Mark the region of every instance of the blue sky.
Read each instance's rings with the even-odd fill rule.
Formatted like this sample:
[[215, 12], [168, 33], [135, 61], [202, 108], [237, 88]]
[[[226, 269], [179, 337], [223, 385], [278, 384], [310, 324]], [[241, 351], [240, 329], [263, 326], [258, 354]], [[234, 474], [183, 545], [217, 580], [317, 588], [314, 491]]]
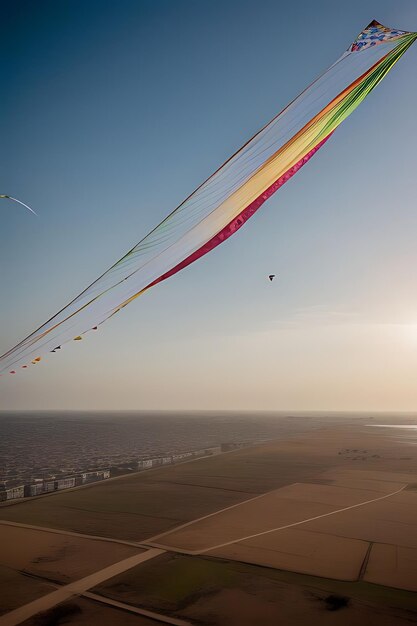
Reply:
[[[38, 220], [19, 206], [2, 201], [0, 219], [1, 353], [9, 348], [57, 311], [150, 230], [221, 163], [344, 51], [359, 31], [373, 18], [391, 26], [417, 31], [416, 1], [354, 0], [344, 6], [328, 1], [290, 3], [271, 0], [79, 2], [81, 1], [1, 2], [3, 95], [0, 104], [1, 145], [0, 192], [16, 196], [36, 208]], [[89, 339], [35, 369], [1, 380], [2, 408], [162, 408], [359, 409], [414, 410], [417, 406], [414, 371], [417, 365], [416, 208], [415, 156], [417, 83], [415, 70], [417, 47], [413, 47], [377, 89], [339, 129], [318, 156], [268, 202], [241, 232], [208, 256], [136, 301]], [[271, 272], [278, 275], [272, 286], [265, 277]]]

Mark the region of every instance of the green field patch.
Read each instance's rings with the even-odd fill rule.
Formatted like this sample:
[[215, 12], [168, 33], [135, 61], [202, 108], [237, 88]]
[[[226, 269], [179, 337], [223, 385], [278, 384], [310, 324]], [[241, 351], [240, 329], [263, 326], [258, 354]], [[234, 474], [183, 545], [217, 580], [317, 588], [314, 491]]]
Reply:
[[407, 615], [415, 619], [417, 610], [417, 596], [411, 592], [384, 587], [360, 581], [356, 582], [346, 582], [278, 570], [241, 563], [214, 559], [171, 554], [166, 554], [112, 579], [94, 589], [95, 593], [120, 601], [154, 610], [177, 613], [179, 616], [186, 617], [189, 609], [198, 602], [213, 596], [228, 589], [258, 596], [261, 601], [275, 604], [279, 607], [281, 602], [297, 593], [303, 602], [311, 605], [311, 610], [321, 611], [322, 601], [330, 594], [336, 594], [353, 600], [360, 606], [364, 603], [370, 607], [374, 606], [385, 607], [386, 612], [399, 610], [401, 619], [408, 619]]
[[169, 554], [160, 557], [131, 570], [95, 588], [94, 593], [139, 606], [145, 606], [155, 609], [169, 611], [178, 611], [196, 600], [199, 596], [213, 593], [217, 590], [229, 587], [235, 582], [235, 573], [221, 562], [207, 559], [191, 558]]

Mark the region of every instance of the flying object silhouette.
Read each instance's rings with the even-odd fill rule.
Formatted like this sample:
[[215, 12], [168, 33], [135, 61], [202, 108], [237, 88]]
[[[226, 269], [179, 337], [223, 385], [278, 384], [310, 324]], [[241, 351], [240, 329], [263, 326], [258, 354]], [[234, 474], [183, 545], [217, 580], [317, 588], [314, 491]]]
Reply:
[[17, 199], [8, 195], [2, 194], [1, 193], [0, 198], [4, 199], [8, 199], [21, 205], [26, 208], [35, 215], [37, 216], [36, 212], [30, 207], [28, 205]]

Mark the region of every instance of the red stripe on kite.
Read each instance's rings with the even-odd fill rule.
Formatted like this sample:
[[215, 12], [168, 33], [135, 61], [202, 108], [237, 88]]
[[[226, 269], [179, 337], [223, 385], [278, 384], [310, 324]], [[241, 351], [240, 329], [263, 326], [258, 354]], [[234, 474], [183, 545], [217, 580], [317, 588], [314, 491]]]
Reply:
[[155, 280], [146, 287], [147, 289], [165, 280], [183, 269], [209, 252], [222, 243], [241, 228], [250, 217], [252, 217], [263, 204], [268, 199], [306, 164], [311, 158], [328, 140], [332, 133], [331, 133], [301, 159], [251, 203], [236, 217], [209, 241], [181, 262]]

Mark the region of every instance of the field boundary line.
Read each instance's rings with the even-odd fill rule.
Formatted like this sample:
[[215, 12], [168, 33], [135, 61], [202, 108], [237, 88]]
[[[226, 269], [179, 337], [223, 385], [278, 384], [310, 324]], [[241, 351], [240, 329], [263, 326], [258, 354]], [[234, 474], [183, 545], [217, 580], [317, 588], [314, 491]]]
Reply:
[[86, 534], [52, 528], [38, 526], [5, 520], [0, 520], [0, 525], [15, 527], [41, 532], [71, 536], [75, 538], [86, 539], [94, 541], [100, 541], [125, 545], [137, 548], [147, 549], [147, 547], [142, 543], [132, 541]]
[[[267, 496], [277, 491], [282, 488], [278, 488], [258, 495], [253, 497], [234, 504], [201, 517], [187, 522], [170, 530], [164, 532], [144, 540], [141, 545], [151, 545], [157, 539], [162, 537], [173, 533], [186, 527], [227, 511], [245, 504]], [[301, 483], [296, 482], [284, 486], [287, 487], [296, 485]]]
[[174, 618], [138, 607], [115, 600], [111, 598], [90, 592], [84, 592], [81, 596], [89, 599], [127, 612], [144, 616], [153, 620], [173, 625], [174, 626], [191, 626], [191, 623], [178, 618]]
[[[192, 552], [195, 554], [201, 554], [247, 540], [289, 528], [297, 526], [319, 519], [333, 515], [378, 501], [391, 497], [399, 493], [405, 489], [407, 485], [405, 485], [394, 492], [360, 503], [339, 509], [303, 520], [265, 531], [247, 536], [220, 544], [201, 550]], [[165, 548], [169, 550], [169, 547]]]
[[374, 543], [373, 541], [370, 541], [359, 572], [357, 581], [362, 581], [366, 571], [369, 561], [373, 547]]

